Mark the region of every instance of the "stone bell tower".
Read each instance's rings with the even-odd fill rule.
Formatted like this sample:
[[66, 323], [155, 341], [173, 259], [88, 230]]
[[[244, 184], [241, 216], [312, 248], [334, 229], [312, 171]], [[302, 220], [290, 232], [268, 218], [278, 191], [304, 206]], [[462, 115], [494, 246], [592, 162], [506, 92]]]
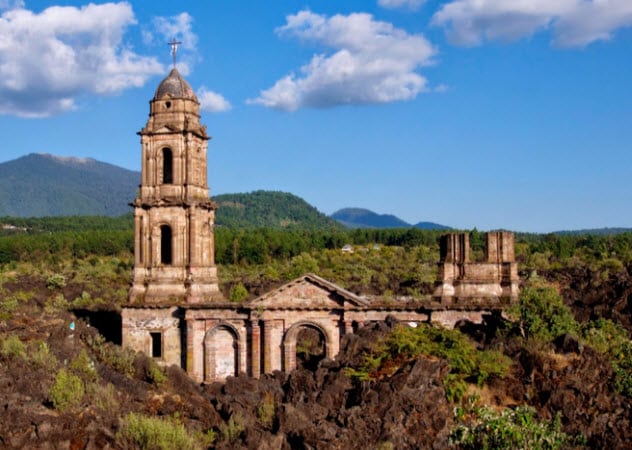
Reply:
[[133, 285], [129, 293], [130, 304], [174, 304], [206, 302], [221, 296], [218, 286], [217, 271], [214, 259], [214, 224], [215, 204], [210, 200], [207, 179], [207, 145], [210, 138], [206, 132], [206, 127], [200, 124], [199, 102], [191, 87], [182, 77], [174, 66], [168, 76], [160, 83], [150, 104], [149, 118], [145, 127], [138, 133], [141, 137], [142, 155], [141, 183], [138, 194], [133, 203], [135, 224]]

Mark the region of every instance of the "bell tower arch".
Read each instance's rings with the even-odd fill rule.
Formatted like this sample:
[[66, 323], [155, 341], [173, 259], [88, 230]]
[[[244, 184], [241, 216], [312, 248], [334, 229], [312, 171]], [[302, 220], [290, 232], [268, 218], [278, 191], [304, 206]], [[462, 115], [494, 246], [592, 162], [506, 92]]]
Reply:
[[145, 127], [139, 132], [141, 143], [141, 182], [138, 194], [133, 203], [135, 226], [135, 256], [132, 287], [129, 294], [130, 303], [157, 304], [174, 304], [207, 302], [221, 296], [218, 286], [217, 271], [214, 259], [214, 225], [216, 204], [210, 200], [207, 179], [207, 149], [209, 138], [205, 126], [200, 124], [199, 101], [190, 86], [174, 67], [166, 78], [160, 83], [150, 104], [149, 118]]

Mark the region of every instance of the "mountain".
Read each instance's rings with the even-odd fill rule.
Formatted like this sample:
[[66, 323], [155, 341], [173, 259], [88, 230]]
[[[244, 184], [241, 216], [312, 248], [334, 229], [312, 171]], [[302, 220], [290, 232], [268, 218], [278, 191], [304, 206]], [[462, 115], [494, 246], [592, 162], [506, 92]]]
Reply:
[[419, 222], [412, 227], [425, 230], [450, 230], [453, 228], [451, 227], [431, 222]]
[[350, 228], [407, 228], [411, 227], [428, 230], [448, 230], [452, 228], [431, 222], [422, 222], [412, 225], [393, 215], [387, 214], [378, 214], [369, 210], [361, 208], [344, 208], [333, 213], [330, 217], [336, 220], [342, 224]]
[[20, 158], [0, 164], [0, 216], [30, 217], [90, 215], [117, 216], [130, 212], [128, 204], [135, 196], [140, 178], [140, 173], [88, 158], [61, 157], [48, 154], [30, 154]]
[[234, 228], [262, 227], [292, 229], [329, 229], [339, 227], [338, 223], [319, 211], [301, 198], [289, 193], [260, 190], [248, 193], [223, 194], [212, 197], [218, 206], [216, 217], [216, 225]]
[[367, 209], [359, 208], [344, 208], [337, 211], [330, 216], [332, 218], [344, 225], [351, 228], [407, 228], [411, 226], [410, 224], [393, 215], [383, 214], [378, 214]]

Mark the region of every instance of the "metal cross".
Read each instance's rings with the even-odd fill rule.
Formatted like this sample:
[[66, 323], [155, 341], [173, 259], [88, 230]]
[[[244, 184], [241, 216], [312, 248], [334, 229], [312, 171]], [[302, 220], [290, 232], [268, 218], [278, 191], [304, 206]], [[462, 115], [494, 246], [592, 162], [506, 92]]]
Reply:
[[183, 43], [181, 41], [177, 41], [175, 37], [174, 37], [172, 41], [167, 44], [171, 46], [171, 51], [173, 58], [173, 67], [176, 68], [176, 57], [178, 45]]

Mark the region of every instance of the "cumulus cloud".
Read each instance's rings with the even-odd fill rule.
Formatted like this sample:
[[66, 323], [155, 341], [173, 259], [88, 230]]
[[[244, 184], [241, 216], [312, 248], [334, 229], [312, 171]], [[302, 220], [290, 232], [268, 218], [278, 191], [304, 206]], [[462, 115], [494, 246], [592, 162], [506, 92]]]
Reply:
[[76, 107], [77, 98], [83, 94], [109, 95], [116, 94], [127, 88], [142, 86], [151, 75], [164, 73], [164, 67], [154, 58], [137, 54], [123, 44], [122, 39], [126, 28], [136, 23], [131, 6], [127, 3], [90, 4], [81, 8], [53, 6], [37, 13], [24, 9], [20, 2], [10, 2], [15, 8], [3, 12], [0, 18], [0, 113], [28, 117], [44, 117], [72, 110]]
[[171, 48], [167, 46], [167, 42], [175, 38], [181, 42], [179, 49], [184, 49], [188, 52], [178, 52], [178, 68], [181, 73], [185, 75], [190, 73], [195, 62], [199, 60], [197, 49], [198, 37], [193, 31], [193, 17], [187, 13], [184, 12], [174, 16], [165, 17], [161, 16], [153, 18], [151, 23], [151, 27], [143, 29], [142, 34], [144, 42], [148, 44], [161, 46], [165, 49], [165, 53], [171, 53]]
[[378, 0], [378, 4], [382, 7], [392, 9], [401, 8], [405, 8], [413, 10], [417, 9], [423, 4], [425, 0]]
[[374, 20], [371, 15], [364, 13], [328, 17], [305, 10], [286, 17], [287, 23], [276, 30], [277, 35], [294, 37], [332, 49], [334, 53], [314, 55], [310, 62], [301, 67], [299, 75], [292, 73], [280, 79], [270, 88], [262, 91], [257, 98], [248, 100], [248, 103], [289, 111], [293, 111], [303, 107], [329, 107], [346, 104], [384, 103], [415, 98], [421, 92], [426, 89], [427, 80], [415, 71], [420, 67], [431, 63], [431, 58], [437, 51], [422, 35], [411, 35], [389, 23]]
[[229, 110], [231, 108], [231, 104], [220, 94], [209, 90], [203, 86], [196, 92], [197, 96], [200, 103], [200, 107], [203, 111], [212, 112], [221, 112]]
[[459, 45], [481, 45], [484, 41], [499, 40], [511, 41], [532, 35], [540, 30], [552, 30], [554, 44], [565, 47], [584, 46], [599, 40], [608, 40], [617, 29], [632, 26], [632, 2], [628, 0], [554, 0], [455, 0], [443, 5], [433, 17], [432, 23], [445, 28], [449, 39]]

